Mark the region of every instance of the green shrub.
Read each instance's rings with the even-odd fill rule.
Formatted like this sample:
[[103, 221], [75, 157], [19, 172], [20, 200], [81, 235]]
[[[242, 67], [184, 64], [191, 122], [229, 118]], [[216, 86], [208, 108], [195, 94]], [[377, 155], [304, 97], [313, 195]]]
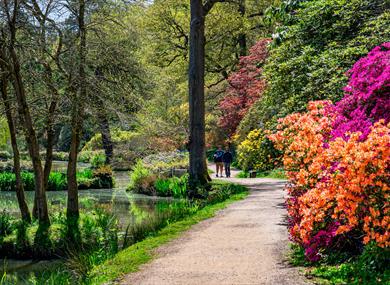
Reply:
[[53, 160], [60, 161], [68, 161], [69, 157], [69, 153], [67, 152], [53, 152]]
[[48, 185], [48, 191], [63, 191], [67, 189], [67, 178], [65, 174], [60, 172], [51, 172], [49, 176]]
[[133, 191], [137, 193], [150, 194], [148, 195], [153, 194], [155, 193], [154, 186], [154, 182], [156, 181], [157, 177], [152, 172], [152, 171], [145, 167], [142, 161], [140, 159], [136, 164], [133, 169], [130, 173], [130, 183], [128, 187], [128, 190]]
[[187, 188], [188, 180], [188, 175], [185, 175], [181, 177], [174, 177], [166, 179], [162, 178], [157, 179], [154, 184], [154, 187], [158, 196], [172, 196], [176, 198], [182, 198], [186, 197]]
[[113, 188], [114, 184], [113, 174], [112, 170], [110, 166], [101, 166], [93, 171], [93, 177], [96, 184], [94, 186], [94, 188], [102, 189], [109, 188], [107, 189]]
[[[135, 138], [138, 134], [134, 132], [130, 131], [125, 131], [116, 129], [111, 131], [111, 138], [113, 143], [115, 144], [126, 143], [130, 141]], [[82, 150], [83, 152], [86, 151], [93, 151], [100, 150], [103, 148], [102, 141], [102, 137], [100, 133], [98, 133], [93, 136], [84, 146]]]
[[94, 168], [98, 168], [104, 166], [106, 161], [106, 157], [104, 153], [97, 153], [93, 155], [90, 160], [91, 166]]
[[246, 171], [251, 170], [266, 171], [274, 168], [280, 165], [281, 157], [281, 153], [274, 148], [273, 144], [266, 136], [265, 132], [259, 129], [257, 129], [250, 132], [245, 140], [238, 146], [237, 153], [237, 162], [240, 168]]

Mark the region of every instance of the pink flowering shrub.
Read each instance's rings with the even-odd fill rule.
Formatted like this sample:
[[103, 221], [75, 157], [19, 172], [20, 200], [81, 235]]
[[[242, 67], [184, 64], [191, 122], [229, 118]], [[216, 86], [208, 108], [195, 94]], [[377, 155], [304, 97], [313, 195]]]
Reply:
[[360, 59], [347, 73], [350, 77], [348, 85], [344, 89], [346, 93], [343, 99], [334, 106], [333, 111], [336, 116], [333, 127], [332, 138], [341, 137], [348, 140], [348, 132], [361, 132], [361, 139], [364, 140], [370, 132], [370, 128], [374, 123], [380, 119], [384, 119], [387, 124], [390, 120], [390, 41], [374, 48], [367, 56]]
[[389, 86], [390, 72], [390, 44], [385, 42], [356, 63], [349, 73], [350, 77], [349, 85], [345, 89], [346, 93], [344, 99], [334, 105], [329, 101], [310, 102], [306, 113], [296, 113], [279, 120], [278, 131], [268, 137], [274, 142], [276, 147], [284, 153], [283, 162], [289, 180], [287, 205], [289, 218], [290, 238], [304, 247], [306, 256], [310, 261], [318, 261], [329, 250], [360, 250], [364, 244], [373, 243], [382, 248], [390, 248], [390, 116]]

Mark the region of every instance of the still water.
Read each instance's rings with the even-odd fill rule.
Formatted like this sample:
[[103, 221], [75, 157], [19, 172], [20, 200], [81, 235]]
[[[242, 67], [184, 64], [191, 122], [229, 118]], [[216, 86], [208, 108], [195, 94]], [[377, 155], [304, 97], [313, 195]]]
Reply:
[[[157, 213], [168, 205], [176, 203], [178, 201], [168, 198], [152, 197], [144, 195], [130, 193], [125, 190], [129, 182], [129, 177], [128, 172], [115, 172], [115, 189], [102, 189], [80, 190], [79, 197], [80, 207], [86, 211], [98, 207], [106, 210], [116, 216], [121, 227], [125, 228], [132, 223], [138, 223]], [[27, 260], [5, 260], [0, 258], [0, 281], [4, 270], [9, 274], [20, 276], [28, 276], [29, 273], [42, 271], [56, 265], [57, 261]], [[15, 216], [19, 216], [18, 206], [15, 192], [0, 192], [0, 212], [5, 211]], [[49, 208], [51, 213], [65, 209], [66, 205], [67, 194], [64, 190], [63, 191], [47, 192]], [[26, 197], [31, 209], [32, 207], [34, 192], [26, 192]], [[62, 169], [63, 164], [60, 162], [54, 165], [56, 169]]]

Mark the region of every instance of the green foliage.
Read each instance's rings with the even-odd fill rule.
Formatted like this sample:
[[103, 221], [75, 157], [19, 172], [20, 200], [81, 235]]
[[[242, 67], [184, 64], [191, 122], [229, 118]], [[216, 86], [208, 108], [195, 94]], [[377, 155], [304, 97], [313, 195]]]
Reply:
[[330, 284], [365, 284], [369, 285], [384, 284], [389, 284], [390, 280], [390, 270], [388, 266], [390, 259], [390, 252], [388, 248], [385, 249], [373, 246], [367, 246], [362, 254], [358, 257], [348, 262], [337, 265], [321, 265], [311, 270], [309, 275], [328, 280]]
[[100, 155], [104, 155], [104, 151], [100, 150], [84, 150], [80, 152], [78, 156], [78, 160], [79, 162], [90, 163], [93, 157]]
[[106, 157], [105, 155], [101, 153], [96, 153], [98, 154], [93, 155], [91, 159], [90, 160], [91, 166], [94, 168], [98, 168], [104, 166], [106, 161]]
[[390, 259], [390, 250], [387, 248], [381, 248], [372, 244], [366, 246], [360, 255], [347, 258], [335, 252], [334, 256], [330, 256], [319, 263], [315, 263], [309, 262], [305, 256], [305, 252], [304, 248], [297, 244], [291, 244], [291, 249], [289, 257], [289, 261], [292, 265], [309, 267], [306, 274], [321, 279], [318, 280], [319, 284], [363, 284], [371, 285], [378, 284], [388, 284], [390, 281], [390, 271], [388, 267]]
[[[130, 131], [125, 131], [116, 129], [112, 131], [111, 132], [111, 137], [112, 141], [114, 144], [118, 144], [125, 143], [131, 140], [138, 135], [137, 134], [137, 133]], [[82, 150], [82, 152], [87, 151], [93, 151], [102, 150], [103, 148], [102, 141], [102, 137], [100, 133], [97, 133], [85, 144]]]
[[127, 189], [131, 191], [133, 191], [137, 193], [150, 193], [153, 188], [153, 185], [156, 178], [154, 174], [147, 168], [146, 168], [141, 160], [139, 160], [133, 168], [133, 169], [130, 173], [130, 183]]
[[155, 188], [158, 196], [172, 196], [176, 198], [182, 198], [186, 197], [187, 188], [188, 180], [188, 175], [185, 175], [181, 177], [174, 177], [166, 179], [164, 179], [160, 178], [156, 180], [154, 184], [154, 188]]
[[[85, 169], [82, 171], [77, 172], [77, 177], [78, 185], [79, 189], [93, 189], [112, 188], [114, 183], [113, 178], [113, 174], [111, 168], [103, 166], [92, 171], [91, 169]], [[67, 189], [67, 178], [65, 173], [61, 172], [51, 172], [49, 176], [48, 185], [48, 191], [63, 191]], [[0, 191], [15, 191], [16, 179], [15, 174], [10, 172], [0, 172]], [[25, 172], [25, 171], [21, 173], [23, 185], [25, 191], [34, 191], [35, 189], [34, 174], [30, 172]]]
[[168, 196], [175, 195], [175, 197], [181, 197], [185, 194], [184, 184], [186, 180], [186, 176], [181, 178], [175, 177], [168, 179], [168, 177], [178, 175], [180, 175], [174, 171], [181, 171], [180, 174], [181, 175], [187, 172], [188, 164], [188, 152], [180, 152], [174, 151], [172, 152], [163, 152], [147, 156], [143, 160], [139, 160], [133, 168], [130, 174], [130, 183], [127, 189], [137, 193], [141, 193], [149, 195], [155, 195]]
[[246, 139], [238, 146], [237, 151], [237, 160], [239, 167], [245, 171], [252, 170], [265, 171], [270, 170], [276, 167], [280, 164], [280, 160], [281, 156], [280, 152], [275, 149], [272, 142], [268, 139], [265, 132], [259, 129], [255, 129], [249, 133]]
[[286, 33], [281, 43], [271, 50], [269, 58], [264, 68], [264, 72], [268, 85], [268, 89], [260, 100], [253, 105], [250, 111], [241, 123], [239, 129], [240, 136], [245, 136], [250, 130], [261, 127], [271, 129], [276, 126], [276, 119], [291, 113], [305, 110], [307, 103], [312, 100], [318, 100], [329, 99], [335, 102], [341, 99], [343, 92], [342, 88], [348, 83], [345, 74], [359, 58], [366, 55], [372, 48], [384, 42], [390, 41], [390, 14], [385, 0], [366, 1], [362, 0], [315, 0], [313, 1], [305, 1], [299, 4], [300, 8], [293, 13], [293, 20], [289, 21], [284, 28]]
[[12, 233], [14, 229], [13, 219], [10, 215], [5, 212], [4, 212], [0, 214], [0, 243], [2, 242], [3, 238]]
[[113, 187], [114, 185], [114, 176], [112, 170], [110, 166], [102, 166], [93, 170], [93, 178], [95, 182], [93, 186], [93, 188], [102, 189], [109, 189]]

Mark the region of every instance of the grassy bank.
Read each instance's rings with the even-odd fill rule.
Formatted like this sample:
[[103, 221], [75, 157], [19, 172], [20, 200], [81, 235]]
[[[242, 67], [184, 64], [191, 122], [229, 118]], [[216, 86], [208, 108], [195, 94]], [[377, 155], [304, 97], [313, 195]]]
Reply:
[[138, 271], [140, 266], [148, 262], [154, 258], [154, 249], [178, 237], [183, 232], [189, 229], [193, 225], [201, 221], [214, 216], [217, 211], [222, 209], [233, 202], [244, 198], [247, 194], [247, 191], [241, 193], [235, 194], [226, 200], [218, 203], [206, 206], [200, 210], [180, 221], [170, 224], [161, 230], [153, 234], [142, 241], [131, 246], [120, 252], [113, 258], [94, 268], [88, 277], [87, 284], [101, 284], [112, 281], [119, 278], [125, 274]]

